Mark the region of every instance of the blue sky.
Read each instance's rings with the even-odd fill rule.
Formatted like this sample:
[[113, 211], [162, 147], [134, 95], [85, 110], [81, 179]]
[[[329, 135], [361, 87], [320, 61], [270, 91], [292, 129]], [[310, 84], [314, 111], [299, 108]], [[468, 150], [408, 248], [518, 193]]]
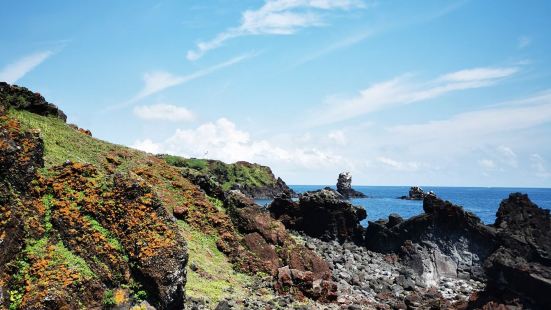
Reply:
[[270, 165], [276, 174], [291, 184], [333, 184], [339, 171], [350, 170], [357, 185], [522, 186], [551, 187], [551, 26], [551, 1], [379, 1], [357, 0], [79, 1], [53, 1], [2, 1], [0, 24], [0, 79], [36, 90], [67, 113], [70, 121], [90, 130], [99, 138], [153, 152], [220, 159], [229, 162], [244, 160]]

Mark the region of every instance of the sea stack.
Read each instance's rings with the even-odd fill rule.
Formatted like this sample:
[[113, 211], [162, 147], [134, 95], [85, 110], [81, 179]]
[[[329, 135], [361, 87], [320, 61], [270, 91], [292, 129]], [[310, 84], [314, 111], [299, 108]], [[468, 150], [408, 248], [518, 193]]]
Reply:
[[351, 185], [352, 181], [352, 177], [350, 173], [351, 172], [343, 172], [339, 174], [338, 180], [336, 185], [337, 189], [338, 192], [345, 198], [365, 198], [368, 197], [364, 194], [360, 192], [353, 189]]

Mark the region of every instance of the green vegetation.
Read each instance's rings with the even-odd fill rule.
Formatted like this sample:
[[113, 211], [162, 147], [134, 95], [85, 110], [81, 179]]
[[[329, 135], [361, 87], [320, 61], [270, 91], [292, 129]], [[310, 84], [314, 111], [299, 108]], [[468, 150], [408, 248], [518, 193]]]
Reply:
[[122, 246], [116, 237], [93, 218], [90, 216], [84, 216], [86, 220], [90, 222], [92, 228], [101, 233], [116, 250], [120, 252], [123, 252], [123, 248]]
[[247, 185], [253, 187], [271, 186], [275, 184], [276, 180], [270, 168], [265, 166], [243, 162], [238, 162], [230, 164], [215, 160], [198, 159], [192, 158], [188, 159], [176, 156], [168, 155], [163, 155], [163, 159], [169, 164], [175, 166], [183, 168], [188, 168], [199, 172], [205, 174], [213, 175], [222, 186], [224, 190], [228, 190], [235, 184]]
[[[188, 241], [188, 252], [189, 256], [188, 273], [186, 288], [186, 294], [191, 297], [204, 298], [210, 301], [214, 304], [226, 297], [243, 297], [246, 293], [246, 286], [253, 280], [250, 276], [234, 271], [232, 265], [224, 254], [216, 247], [216, 237], [207, 235], [199, 231], [193, 229], [186, 223], [182, 221], [177, 221]], [[196, 270], [191, 270], [191, 264], [195, 264]]]
[[48, 235], [52, 228], [51, 217], [51, 212], [53, 195], [47, 195], [43, 197], [43, 203], [46, 209], [45, 211], [44, 222], [45, 231], [46, 235]]
[[74, 270], [78, 272], [84, 279], [90, 279], [96, 276], [83, 258], [73, 253], [68, 249], [64, 246], [63, 242], [59, 241], [55, 246], [51, 264], [55, 266], [60, 265], [66, 265], [70, 270]]
[[112, 144], [99, 140], [83, 134], [70, 127], [60, 119], [53, 117], [44, 117], [27, 111], [11, 109], [8, 113], [20, 121], [22, 129], [27, 130], [34, 129], [38, 129], [44, 141], [45, 151], [44, 158], [46, 168], [62, 164], [68, 160], [76, 162], [90, 163], [101, 168], [105, 162], [105, 158], [109, 152], [122, 149], [127, 149], [126, 147]]
[[105, 289], [102, 302], [104, 306], [111, 307], [115, 306], [116, 304], [114, 291], [110, 289], [106, 290]]
[[223, 201], [220, 200], [214, 197], [208, 196], [207, 194], [207, 197], [209, 201], [218, 211], [225, 212], [224, 205]]

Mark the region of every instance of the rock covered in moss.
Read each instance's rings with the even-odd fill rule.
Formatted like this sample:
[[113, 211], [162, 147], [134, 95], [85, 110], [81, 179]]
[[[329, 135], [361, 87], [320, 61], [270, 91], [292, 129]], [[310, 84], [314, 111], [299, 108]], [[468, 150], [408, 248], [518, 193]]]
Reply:
[[0, 105], [9, 108], [13, 108], [21, 110], [25, 110], [43, 116], [53, 116], [66, 121], [67, 117], [63, 111], [62, 111], [55, 105], [46, 101], [44, 97], [38, 93], [33, 92], [24, 87], [9, 84], [4, 82], [0, 82]]

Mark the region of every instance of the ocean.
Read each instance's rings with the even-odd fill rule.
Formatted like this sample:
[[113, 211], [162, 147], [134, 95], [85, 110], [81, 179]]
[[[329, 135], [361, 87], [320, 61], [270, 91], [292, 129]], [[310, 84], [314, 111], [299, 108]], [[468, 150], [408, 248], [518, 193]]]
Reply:
[[[496, 213], [502, 200], [507, 198], [510, 193], [517, 192], [526, 193], [532, 201], [540, 207], [551, 210], [551, 188], [494, 188], [472, 187], [421, 187], [426, 191], [433, 191], [439, 197], [461, 206], [479, 216], [484, 223], [489, 224], [494, 223]], [[422, 201], [413, 201], [397, 199], [397, 197], [408, 195], [409, 187], [403, 186], [354, 186], [353, 188], [369, 196], [371, 198], [351, 199], [352, 203], [365, 208], [368, 214], [368, 218], [362, 222], [362, 225], [367, 226], [367, 221], [373, 221], [382, 218], [387, 218], [389, 214], [394, 213], [400, 214], [404, 218], [408, 218], [423, 213], [422, 206]], [[325, 185], [293, 185], [289, 186], [298, 193], [320, 189], [326, 187]], [[270, 204], [270, 200], [257, 200], [257, 204], [264, 205]]]

